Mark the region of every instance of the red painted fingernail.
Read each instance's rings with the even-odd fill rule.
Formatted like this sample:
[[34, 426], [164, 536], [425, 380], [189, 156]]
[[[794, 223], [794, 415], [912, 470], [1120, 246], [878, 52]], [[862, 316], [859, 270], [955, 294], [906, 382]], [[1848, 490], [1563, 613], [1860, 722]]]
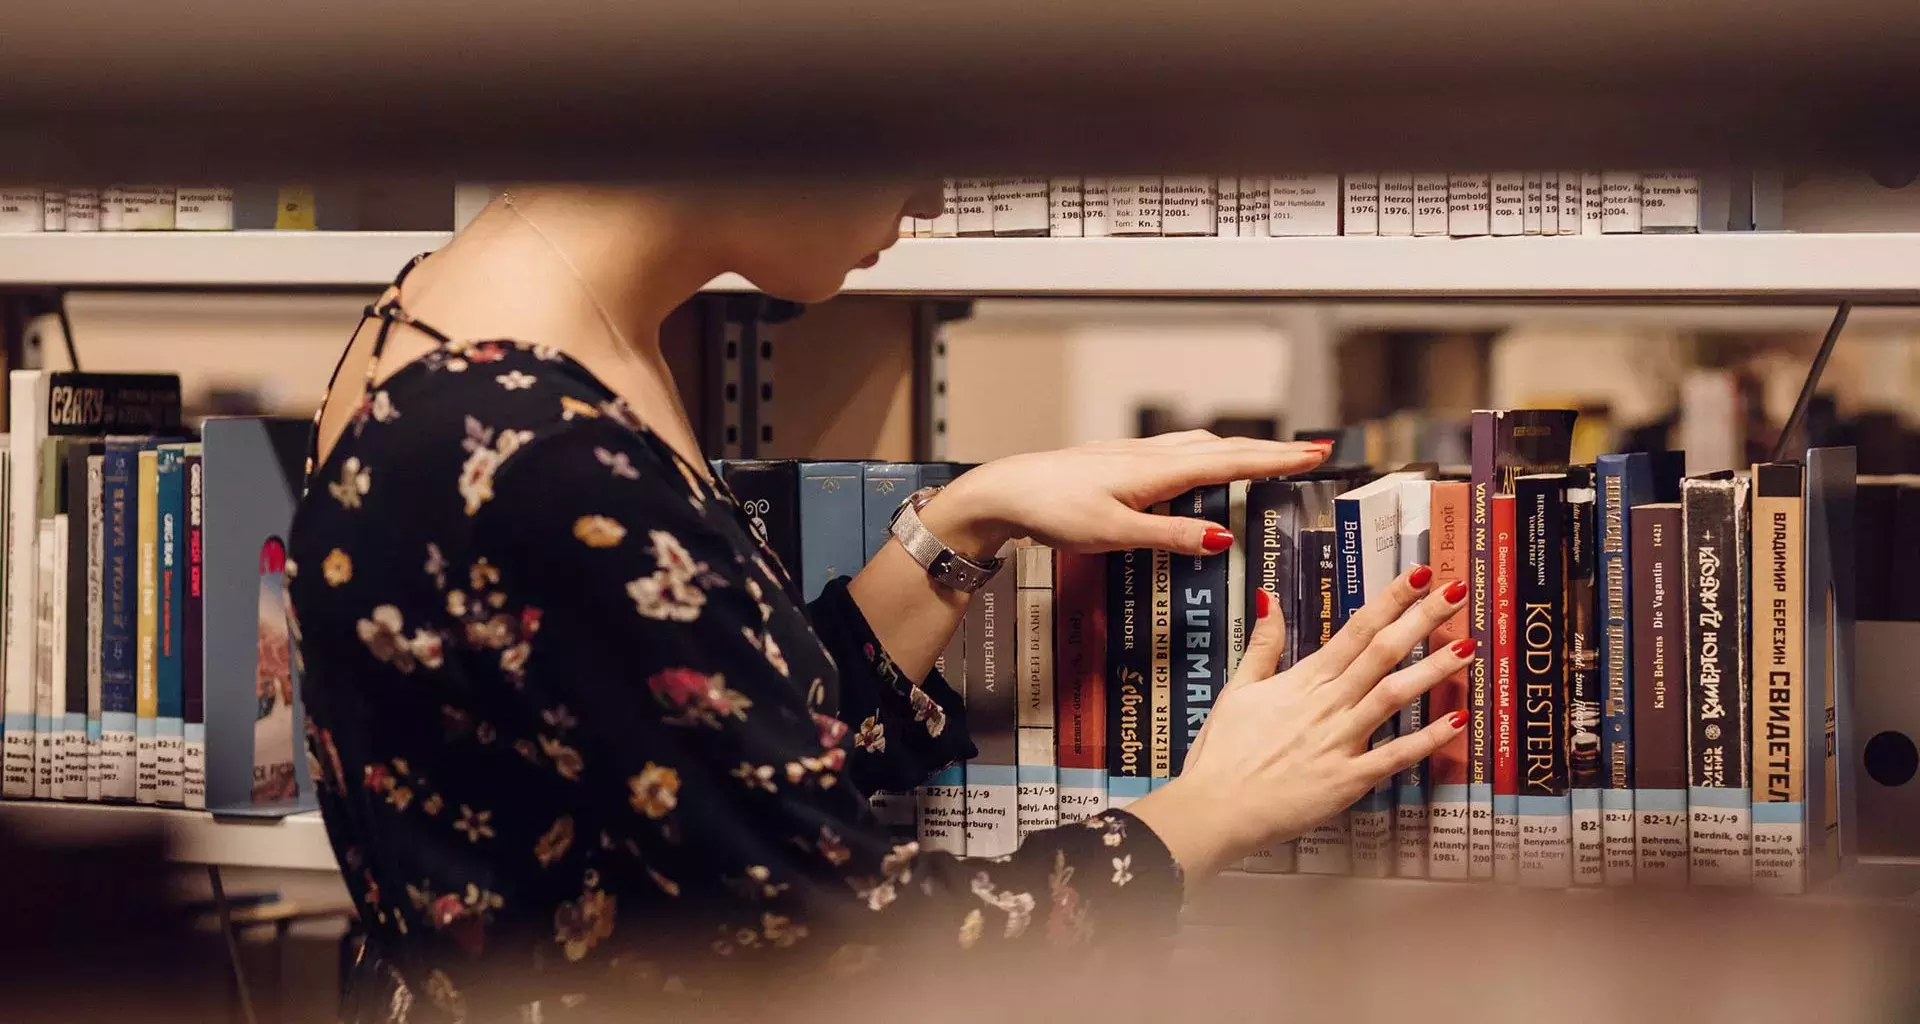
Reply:
[[1468, 584], [1463, 580], [1454, 580], [1443, 591], [1443, 598], [1450, 603], [1460, 603], [1468, 597]]
[[1256, 619], [1264, 619], [1270, 614], [1272, 597], [1263, 589], [1256, 589]]
[[1408, 579], [1409, 585], [1415, 590], [1424, 589], [1430, 583], [1433, 575], [1431, 567], [1424, 565], [1418, 565], [1409, 572]]
[[1202, 545], [1208, 553], [1217, 553], [1229, 549], [1233, 543], [1233, 536], [1229, 531], [1216, 527], [1210, 527], [1203, 536]]
[[1462, 711], [1453, 711], [1448, 717], [1449, 724], [1456, 730], [1466, 728], [1469, 720], [1468, 712]]
[[1454, 642], [1450, 645], [1450, 649], [1457, 657], [1466, 658], [1472, 656], [1477, 646], [1476, 641], [1472, 638], [1464, 638]]

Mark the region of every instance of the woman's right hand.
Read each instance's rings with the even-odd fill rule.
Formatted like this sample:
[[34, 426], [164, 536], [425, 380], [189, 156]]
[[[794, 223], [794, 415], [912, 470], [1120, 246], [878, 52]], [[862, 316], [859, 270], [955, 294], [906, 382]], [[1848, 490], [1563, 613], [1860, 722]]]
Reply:
[[1128, 808], [1159, 836], [1193, 882], [1266, 845], [1296, 837], [1346, 808], [1383, 779], [1434, 754], [1467, 726], [1466, 714], [1457, 713], [1371, 750], [1368, 742], [1375, 728], [1408, 703], [1469, 664], [1473, 641], [1459, 641], [1406, 668], [1397, 668], [1413, 646], [1465, 607], [1468, 587], [1461, 581], [1421, 598], [1431, 585], [1431, 572], [1422, 566], [1400, 577], [1361, 610], [1322, 648], [1276, 676], [1285, 633], [1281, 617], [1267, 598], [1235, 676], [1220, 694], [1178, 777]]

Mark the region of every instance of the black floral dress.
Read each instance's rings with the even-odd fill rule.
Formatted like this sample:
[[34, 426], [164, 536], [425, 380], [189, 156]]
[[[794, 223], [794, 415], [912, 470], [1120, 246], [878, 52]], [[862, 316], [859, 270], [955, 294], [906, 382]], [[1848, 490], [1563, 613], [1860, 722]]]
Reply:
[[[728, 493], [675, 455], [585, 368], [556, 350], [510, 341], [449, 342], [442, 346], [372, 389], [324, 465], [315, 466], [292, 533], [292, 579], [313, 772], [332, 845], [369, 936], [351, 985], [348, 1016], [364, 1020], [519, 1020], [554, 1020], [613, 991], [626, 1007], [895, 967], [930, 956], [991, 956], [993, 950], [1096, 949], [1116, 932], [1170, 932], [1180, 899], [1179, 870], [1150, 829], [1120, 810], [1031, 837], [1013, 857], [973, 861], [894, 842], [869, 810], [865, 793], [916, 786], [931, 772], [972, 753], [960, 700], [936, 673], [917, 683], [898, 673], [840, 580], [804, 609], [788, 576]], [[409, 324], [394, 291], [368, 314]]]

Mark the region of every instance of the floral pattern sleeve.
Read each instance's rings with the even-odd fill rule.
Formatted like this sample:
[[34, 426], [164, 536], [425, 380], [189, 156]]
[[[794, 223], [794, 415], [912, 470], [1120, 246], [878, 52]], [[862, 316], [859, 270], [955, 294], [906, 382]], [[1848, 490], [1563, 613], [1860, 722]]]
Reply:
[[760, 981], [768, 971], [855, 971], [931, 950], [1089, 949], [1132, 929], [1165, 934], [1181, 898], [1178, 869], [1151, 830], [1119, 810], [1030, 837], [1017, 854], [988, 863], [895, 844], [867, 809], [863, 788], [914, 785], [926, 771], [969, 753], [959, 701], [937, 676], [917, 685], [894, 670], [840, 584], [814, 604], [812, 626], [769, 556], [711, 504], [725, 501], [615, 421], [584, 417], [525, 445], [500, 466], [474, 522], [472, 549], [487, 586], [457, 599], [470, 614], [517, 625], [526, 645], [500, 648], [512, 685], [497, 709], [535, 722], [533, 750], [571, 819], [565, 846], [553, 842], [555, 823], [524, 815], [495, 824], [490, 842], [525, 846], [536, 876], [515, 887], [519, 898], [551, 900], [550, 954], [569, 962], [644, 962], [669, 986], [722, 987], [749, 963]]

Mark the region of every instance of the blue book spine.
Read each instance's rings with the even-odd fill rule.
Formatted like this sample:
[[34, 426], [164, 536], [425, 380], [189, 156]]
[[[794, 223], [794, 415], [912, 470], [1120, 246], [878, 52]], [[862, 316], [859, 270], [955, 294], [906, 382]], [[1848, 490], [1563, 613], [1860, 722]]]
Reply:
[[[1227, 682], [1227, 553], [1199, 555], [1174, 555], [1171, 560], [1171, 639], [1173, 663], [1172, 711], [1172, 764], [1176, 775], [1205, 722], [1217, 695]], [[1200, 519], [1224, 527], [1228, 511], [1226, 486], [1214, 485], [1187, 492], [1170, 503], [1173, 514]]]
[[863, 562], [872, 559], [885, 544], [891, 535], [889, 530], [892, 514], [906, 497], [922, 486], [921, 465], [900, 463], [878, 463], [863, 466], [864, 517], [863, 528], [865, 541]]
[[140, 441], [108, 441], [103, 452], [102, 487], [102, 527], [103, 575], [101, 723], [102, 797], [109, 800], [134, 800], [136, 795], [136, 664], [135, 639], [138, 592], [135, 540], [138, 498], [136, 462]]
[[185, 498], [182, 445], [164, 445], [158, 449], [156, 490], [158, 533], [157, 708], [155, 731], [160, 803], [183, 804], [185, 796], [183, 614], [185, 598]]
[[1358, 500], [1338, 498], [1334, 502], [1335, 510], [1337, 619], [1334, 629], [1336, 633], [1365, 603], [1365, 593], [1361, 553], [1361, 518]]
[[811, 462], [800, 465], [800, 570], [805, 601], [813, 601], [831, 580], [856, 573], [865, 560], [861, 464], [851, 462]]

